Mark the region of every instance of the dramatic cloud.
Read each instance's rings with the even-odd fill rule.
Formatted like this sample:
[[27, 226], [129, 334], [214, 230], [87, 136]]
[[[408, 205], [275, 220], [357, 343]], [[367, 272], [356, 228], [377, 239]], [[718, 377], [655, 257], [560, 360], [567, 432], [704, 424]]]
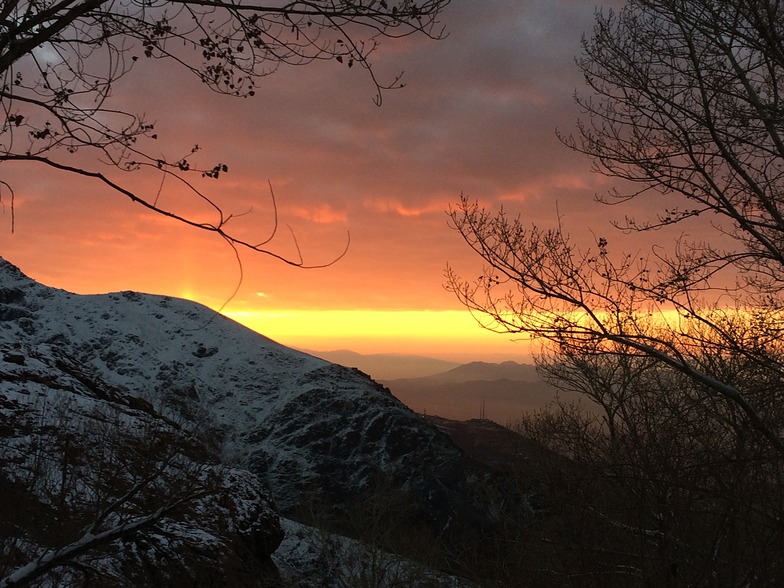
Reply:
[[[594, 3], [581, 0], [454, 0], [442, 18], [450, 36], [439, 42], [416, 38], [385, 41], [372, 59], [378, 76], [389, 80], [405, 69], [405, 89], [386, 93], [381, 109], [373, 104], [374, 89], [363, 72], [331, 62], [280, 71], [263, 80], [254, 99], [234, 100], [213, 94], [184, 72], [145, 60], [114, 91], [126, 108], [146, 113], [156, 123], [160, 152], [170, 157], [186, 156], [197, 143], [201, 148], [194, 158], [203, 165], [228, 164], [228, 174], [199, 185], [237, 217], [232, 225], [252, 240], [266, 238], [275, 227], [270, 187], [274, 191], [278, 214], [276, 251], [317, 265], [340, 256], [350, 234], [348, 255], [326, 269], [303, 272], [262, 256], [242, 254], [244, 277], [231, 308], [368, 309], [457, 309], [456, 300], [442, 288], [444, 264], [476, 268], [465, 246], [447, 224], [446, 210], [464, 192], [491, 206], [501, 205], [536, 222], [551, 223], [559, 211], [575, 226], [607, 222], [607, 211], [590, 208], [594, 195], [607, 189], [604, 179], [588, 174], [588, 161], [564, 147], [555, 136], [556, 127], [569, 132], [579, 115], [571, 97], [582, 82], [574, 62], [583, 35], [592, 29]], [[8, 199], [0, 239], [1, 254], [35, 277], [53, 285], [83, 292], [132, 289], [190, 296], [217, 307], [227, 301], [240, 277], [234, 253], [218, 239], [153, 216], [95, 184], [29, 167], [3, 170], [18, 185], [15, 202], [16, 230], [11, 235]], [[166, 184], [161, 197], [174, 207], [188, 207], [173, 184]], [[153, 181], [138, 184], [139, 189], [154, 191], [161, 187]]]

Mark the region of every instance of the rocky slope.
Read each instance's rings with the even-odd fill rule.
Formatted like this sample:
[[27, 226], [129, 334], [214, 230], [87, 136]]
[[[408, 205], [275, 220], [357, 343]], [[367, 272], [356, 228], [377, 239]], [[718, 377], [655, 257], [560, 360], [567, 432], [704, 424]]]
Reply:
[[[29, 345], [18, 342], [0, 344], [0, 505], [0, 585], [11, 585], [41, 574], [49, 585], [62, 586], [96, 584], [103, 586], [258, 586], [278, 579], [270, 556], [284, 536], [269, 494], [257, 477], [244, 470], [220, 467], [203, 444], [185, 428], [156, 413], [148, 404], [94, 376], [60, 346], [48, 344]], [[66, 566], [49, 566], [63, 561], [71, 562]]]
[[[223, 464], [208, 476], [213, 487], [238, 486], [232, 495], [253, 496], [242, 504], [268, 523], [241, 540], [235, 531], [248, 527], [239, 504], [208, 515], [223, 518], [214, 534], [233, 546], [249, 544], [259, 562], [276, 544], [275, 516], [261, 513], [267, 497], [257, 480], [269, 490], [280, 511], [293, 516], [307, 503], [348, 506], [379, 485], [408, 493], [415, 503], [416, 516], [428, 518], [432, 530], [443, 535], [488, 523], [488, 511], [481, 498], [481, 471], [474, 469], [450, 439], [396, 400], [387, 390], [357, 370], [344, 368], [277, 344], [198, 304], [178, 299], [129, 292], [84, 296], [46, 287], [30, 279], [10, 263], [0, 260], [0, 345], [3, 355], [0, 377], [5, 423], [0, 438], [29, 456], [17, 458], [23, 462], [51, 441], [29, 441], [45, 431], [59, 431], [53, 446], [88, 449], [102, 446], [101, 435], [107, 434], [122, 452], [137, 437], [125, 430], [139, 431], [137, 439], [188, 437], [187, 448], [177, 454], [183, 463], [171, 472], [173, 456], [153, 452], [150, 459], [173, 487], [183, 487], [182, 477], [196, 469], [210, 474], [212, 461]], [[62, 450], [50, 465], [40, 508], [51, 508], [55, 499], [68, 503], [70, 490], [57, 489], [56, 475], [63, 477]], [[118, 479], [118, 488], [137, 483], [142, 471]], [[105, 457], [111, 465], [118, 461], [111, 451]], [[149, 488], [165, 482], [161, 476]], [[87, 483], [76, 481], [74, 489]]]

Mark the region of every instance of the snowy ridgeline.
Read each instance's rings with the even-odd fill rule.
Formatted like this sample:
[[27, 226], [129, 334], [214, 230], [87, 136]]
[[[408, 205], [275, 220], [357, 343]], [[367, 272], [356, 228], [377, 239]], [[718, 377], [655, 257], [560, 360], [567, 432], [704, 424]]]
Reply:
[[[205, 554], [226, 564], [215, 572], [225, 579], [232, 568], [237, 585], [256, 585], [261, 571], [277, 576], [269, 556], [274, 550], [277, 567], [294, 570], [302, 565], [286, 566], [286, 553], [298, 557], [291, 534], [302, 537], [302, 528], [285, 523], [289, 536], [284, 541], [277, 512], [293, 517], [317, 496], [322, 508], [341, 510], [380, 482], [413, 498], [419, 516], [437, 531], [457, 529], [486, 517], [476, 499], [476, 475], [450, 440], [393, 398], [388, 391], [363, 374], [286, 348], [198, 304], [173, 298], [132, 293], [81, 296], [40, 285], [0, 259], [0, 433], [4, 504], [27, 503], [28, 517], [5, 516], [1, 547], [6, 574], [40, 556], [57, 559], [58, 549], [71, 545], [81, 565], [59, 573], [115, 578], [129, 565], [153, 576], [137, 578], [139, 585], [168, 578], [198, 578]], [[391, 577], [414, 572], [416, 567], [395, 562], [382, 564]], [[366, 573], [367, 558], [361, 556], [349, 573]], [[95, 541], [108, 532], [113, 541]], [[37, 519], [47, 529], [32, 528]]]

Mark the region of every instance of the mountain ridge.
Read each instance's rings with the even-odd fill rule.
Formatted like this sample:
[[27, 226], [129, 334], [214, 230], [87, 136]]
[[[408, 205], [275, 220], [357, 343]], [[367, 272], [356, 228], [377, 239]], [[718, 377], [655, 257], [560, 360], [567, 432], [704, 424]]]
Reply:
[[[381, 411], [386, 422], [416, 436], [422, 447], [437, 445], [458, 463], [457, 451], [422, 424], [421, 419], [364, 374], [285, 347], [197, 303], [164, 296], [124, 292], [104, 294], [78, 295], [37, 284], [4, 259], [0, 264], [0, 300], [6, 300], [1, 309], [0, 340], [66, 345], [74, 350], [74, 356], [110, 384], [152, 404], [160, 412], [175, 418], [192, 418], [195, 412], [207, 410], [215, 428], [225, 433], [225, 451], [264, 474], [271, 485], [277, 503], [285, 510], [293, 505], [293, 487], [302, 492], [308, 484], [322, 480], [326, 462], [343, 471], [346, 477], [335, 476], [331, 483], [346, 487], [358, 482], [357, 471], [372, 468], [403, 477], [402, 471], [391, 472], [386, 454], [388, 433], [362, 410], [369, 406]], [[353, 454], [351, 444], [340, 441], [353, 431], [344, 424], [351, 423], [381, 437], [366, 440], [363, 451], [376, 442], [379, 454], [372, 460]], [[302, 449], [317, 428], [332, 445], [319, 446], [318, 465]], [[324, 416], [318, 424], [302, 422], [297, 415]], [[397, 434], [388, 447], [396, 447], [407, 435]], [[311, 415], [316, 407], [322, 412]]]
[[442, 384], [476, 381], [489, 381], [502, 380], [535, 382], [540, 380], [534, 365], [509, 360], [498, 363], [475, 361], [458, 365], [448, 370], [427, 376], [423, 376], [415, 378], [400, 378], [393, 380], [382, 379], [382, 381], [396, 381], [425, 380], [435, 383]]
[[400, 354], [389, 353], [363, 354], [347, 349], [327, 351], [317, 351], [305, 349], [301, 349], [301, 351], [322, 359], [348, 367], [356, 368], [368, 374], [377, 381], [395, 379], [406, 377], [421, 377], [433, 375], [460, 366], [459, 362], [452, 361], [419, 355], [399, 353]]
[[[32, 352], [48, 354], [52, 364], [80, 383], [81, 394], [99, 394], [133, 412], [176, 427], [195, 427], [207, 453], [224, 464], [250, 472], [263, 483], [280, 513], [291, 516], [316, 495], [324, 504], [347, 505], [380, 482], [411, 496], [422, 519], [443, 539], [493, 524], [493, 514], [482, 495], [485, 476], [447, 436], [401, 403], [385, 387], [358, 370], [346, 368], [281, 345], [201, 305], [172, 297], [128, 292], [80, 295], [36, 283], [8, 261], [0, 259], [0, 346], [3, 362], [11, 368], [31, 362]], [[34, 377], [19, 378], [8, 368], [0, 374], [0, 404], [33, 383]], [[58, 385], [45, 392], [53, 398], [66, 389]], [[69, 360], [57, 363], [58, 352]]]
[[581, 398], [577, 393], [560, 390], [540, 378], [534, 365], [509, 361], [498, 363], [477, 361], [461, 365], [447, 371], [419, 378], [406, 378], [380, 381], [402, 402], [420, 414], [433, 415], [460, 421], [478, 418], [486, 418], [502, 425], [508, 425], [520, 420], [524, 415], [543, 410], [557, 398], [566, 401], [577, 401]]

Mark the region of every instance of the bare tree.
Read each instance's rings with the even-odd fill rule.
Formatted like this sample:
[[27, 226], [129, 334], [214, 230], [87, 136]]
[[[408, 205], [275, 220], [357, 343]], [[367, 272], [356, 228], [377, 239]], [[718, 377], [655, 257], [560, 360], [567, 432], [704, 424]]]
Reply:
[[157, 471], [152, 475], [139, 482], [124, 495], [116, 500], [101, 512], [96, 517], [83, 532], [81, 536], [66, 545], [47, 551], [0, 579], [0, 588], [29, 585], [39, 577], [49, 574], [58, 567], [72, 565], [76, 558], [97, 548], [105, 546], [120, 539], [147, 531], [165, 518], [169, 514], [202, 497], [217, 493], [217, 490], [204, 488], [190, 489], [186, 492], [175, 493], [153, 511], [116, 521], [109, 525], [105, 524], [106, 519], [114, 517], [130, 504], [133, 499], [162, 473]]
[[[724, 402], [718, 393], [647, 357], [630, 355], [620, 348], [614, 353], [564, 350], [539, 357], [540, 374], [557, 386], [581, 392], [603, 409], [597, 412], [579, 410], [570, 405], [556, 404], [539, 414], [526, 417], [518, 426], [522, 433], [572, 460], [571, 466], [555, 464], [548, 476], [561, 483], [550, 483], [555, 503], [563, 506], [555, 532], [544, 528], [546, 546], [559, 555], [548, 566], [555, 579], [570, 574], [584, 584], [599, 573], [605, 585], [697, 586], [710, 584], [718, 578], [723, 585], [777, 585], [783, 574], [779, 554], [784, 538], [781, 527], [784, 470], [777, 453], [759, 432], [750, 427], [742, 411], [734, 404]], [[765, 374], [741, 355], [706, 353], [725, 380], [742, 380], [756, 403], [765, 404], [771, 390]], [[784, 417], [781, 404], [767, 407], [766, 418], [781, 428]]]
[[[556, 348], [581, 353], [625, 353], [647, 357], [715, 392], [722, 401], [739, 409], [745, 420], [784, 458], [784, 441], [780, 424], [770, 417], [769, 406], [782, 402], [784, 369], [782, 347], [784, 259], [784, 87], [784, 5], [774, 0], [732, 2], [725, 0], [633, 0], [621, 11], [598, 12], [593, 36], [583, 42], [584, 55], [578, 61], [591, 93], [577, 98], [588, 118], [579, 123], [577, 137], [561, 137], [567, 145], [591, 157], [596, 171], [634, 186], [629, 192], [612, 191], [600, 200], [617, 205], [644, 200], [648, 211], [670, 201], [677, 202], [650, 218], [628, 218], [616, 227], [627, 234], [697, 222], [714, 236], [706, 240], [693, 241], [684, 234], [669, 247], [659, 244], [647, 253], [614, 251], [607, 236], [597, 236], [592, 247], [580, 248], [561, 223], [546, 231], [500, 212], [492, 214], [465, 196], [450, 214], [454, 227], [488, 266], [480, 280], [464, 280], [448, 269], [448, 285], [468, 308], [490, 318], [489, 328], [508, 333], [528, 333], [555, 344]], [[766, 394], [756, 394], [757, 381], [729, 376], [712, 358], [730, 356], [745, 361], [744, 373], [765, 372]]]
[[[207, 446], [198, 431], [174, 423], [151, 410], [131, 408], [132, 398], [80, 373], [95, 397], [68, 386], [69, 378], [54, 371], [41, 379], [50, 389], [31, 394], [24, 385], [35, 388], [36, 380], [29, 374], [0, 374], [4, 388], [0, 394], [4, 410], [0, 412], [0, 500], [11, 507], [0, 512], [0, 588], [15, 586], [126, 585], [208, 585], [216, 575], [231, 585], [246, 585], [236, 579], [249, 574], [258, 586], [264, 558], [283, 536], [267, 490], [252, 473], [219, 465], [215, 449]], [[67, 356], [60, 355], [61, 366], [66, 366]]]
[[[494, 331], [533, 335], [542, 341], [541, 372], [557, 385], [583, 393], [598, 406], [598, 414], [562, 406], [528, 421], [525, 431], [589, 469], [566, 484], [574, 521], [588, 525], [588, 537], [615, 538], [598, 546], [584, 545], [595, 557], [573, 560], [590, 576], [612, 574], [623, 584], [700, 585], [720, 580], [730, 585], [774, 585], [781, 582], [780, 552], [784, 458], [784, 351], [782, 347], [784, 256], [784, 111], [781, 104], [784, 75], [784, 5], [774, 0], [727, 1], [723, 0], [632, 0], [621, 11], [598, 12], [593, 36], [585, 40], [579, 64], [590, 92], [576, 99], [586, 114], [575, 136], [560, 136], [566, 145], [591, 157], [596, 172], [618, 179], [619, 188], [600, 198], [602, 203], [653, 211], [648, 218], [627, 217], [615, 229], [630, 235], [661, 230], [682, 231], [669, 245], [662, 240], [649, 251], [625, 251], [604, 233], [595, 234], [587, 247], [571, 237], [561, 217], [553, 228], [543, 229], [501, 212], [490, 212], [464, 195], [450, 215], [455, 228], [487, 265], [480, 279], [467, 281], [448, 269], [448, 287]], [[697, 225], [708, 238], [689, 239], [687, 231]], [[576, 571], [556, 568], [560, 577]], [[575, 545], [560, 543], [565, 553]]]
[[[183, 157], [162, 157], [153, 142], [158, 136], [153, 124], [140, 114], [123, 109], [111, 95], [116, 82], [136, 67], [166, 62], [189, 71], [216, 93], [251, 98], [260, 79], [287, 65], [305, 65], [318, 60], [333, 60], [347, 67], [364, 67], [376, 89], [376, 102], [380, 105], [382, 90], [401, 86], [399, 76], [383, 82], [374, 72], [369, 58], [382, 39], [422, 34], [438, 40], [444, 34], [437, 17], [450, 0], [322, 0], [261, 3], [243, 0], [9, 0], [0, 5], [0, 100], [3, 112], [0, 122], [0, 162], [33, 162], [104, 184], [108, 188], [157, 213], [219, 235], [230, 244], [269, 254], [293, 265], [304, 265], [301, 256], [287, 260], [266, 248], [275, 233], [253, 242], [226, 227], [232, 217], [188, 178], [198, 176], [217, 179], [229, 170], [226, 162], [200, 167], [193, 157], [198, 148]], [[159, 193], [137, 193], [117, 172], [154, 173], [184, 185], [195, 198], [213, 212], [212, 222], [163, 206]], [[10, 200], [12, 215], [14, 192], [11, 183], [0, 179], [0, 195]]]

